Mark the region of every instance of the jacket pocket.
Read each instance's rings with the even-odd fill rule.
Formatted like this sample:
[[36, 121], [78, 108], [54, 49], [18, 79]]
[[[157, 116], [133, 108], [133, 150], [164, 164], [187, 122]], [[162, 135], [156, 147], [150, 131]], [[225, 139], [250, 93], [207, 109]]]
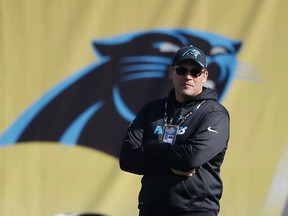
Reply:
[[208, 189], [205, 173], [197, 171], [199, 172], [195, 174], [183, 181], [183, 186], [185, 191], [188, 195], [190, 198], [191, 202], [203, 202], [205, 199], [207, 195], [207, 191]]
[[142, 186], [141, 191], [139, 195], [139, 208], [142, 209], [146, 208], [169, 209], [192, 209], [196, 207], [201, 207], [205, 198], [206, 194], [206, 184], [201, 176], [195, 174], [194, 176], [188, 177], [172, 175], [170, 176], [156, 175], [143, 177], [142, 182]]

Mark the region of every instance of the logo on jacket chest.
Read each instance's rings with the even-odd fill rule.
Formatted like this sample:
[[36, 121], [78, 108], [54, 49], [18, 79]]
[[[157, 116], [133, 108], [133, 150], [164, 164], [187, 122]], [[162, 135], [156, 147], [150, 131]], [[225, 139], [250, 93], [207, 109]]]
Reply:
[[[162, 135], [163, 134], [163, 130], [164, 130], [163, 126], [157, 125], [159, 126], [156, 126], [154, 130], [154, 134], [158, 135]], [[187, 127], [188, 126], [182, 127], [184, 126], [180, 126], [178, 131], [177, 135], [181, 135], [185, 134]]]

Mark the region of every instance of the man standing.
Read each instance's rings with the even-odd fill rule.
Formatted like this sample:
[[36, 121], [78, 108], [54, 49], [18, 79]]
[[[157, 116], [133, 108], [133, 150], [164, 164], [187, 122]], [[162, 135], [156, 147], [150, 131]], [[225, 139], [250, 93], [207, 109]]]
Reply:
[[139, 216], [216, 216], [220, 210], [219, 202], [222, 195], [222, 182], [220, 176], [220, 167], [223, 161], [229, 138], [229, 112], [217, 101], [218, 96], [215, 90], [207, 88], [203, 86], [208, 76], [206, 57], [203, 51], [196, 47], [189, 45], [178, 50], [173, 59], [172, 65], [169, 69], [169, 77], [173, 82], [174, 87], [166, 98], [151, 102], [144, 106], [130, 125], [122, 146], [119, 161], [121, 170], [136, 174], [143, 175], [141, 190], [139, 194]]

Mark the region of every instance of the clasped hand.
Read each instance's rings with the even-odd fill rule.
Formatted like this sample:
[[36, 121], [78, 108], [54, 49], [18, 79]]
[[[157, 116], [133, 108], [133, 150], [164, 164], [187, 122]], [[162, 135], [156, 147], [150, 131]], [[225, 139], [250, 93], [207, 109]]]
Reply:
[[188, 177], [193, 175], [196, 171], [197, 170], [193, 169], [189, 171], [183, 171], [172, 168], [171, 167], [171, 171], [175, 174], [178, 175], [187, 176]]

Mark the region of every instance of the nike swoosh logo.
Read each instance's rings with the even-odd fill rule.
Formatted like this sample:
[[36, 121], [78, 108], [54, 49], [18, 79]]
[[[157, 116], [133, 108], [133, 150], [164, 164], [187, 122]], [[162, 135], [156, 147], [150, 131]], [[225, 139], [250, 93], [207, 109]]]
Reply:
[[207, 130], [211, 132], [218, 133], [218, 131], [214, 130], [210, 127], [208, 127]]

